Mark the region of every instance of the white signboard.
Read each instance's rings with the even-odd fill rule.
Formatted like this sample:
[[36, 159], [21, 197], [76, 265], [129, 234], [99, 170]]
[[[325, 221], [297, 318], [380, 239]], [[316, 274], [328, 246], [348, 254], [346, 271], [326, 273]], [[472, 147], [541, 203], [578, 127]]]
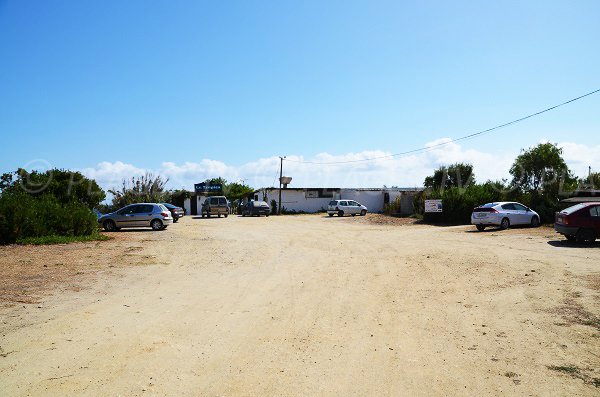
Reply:
[[425, 200], [425, 207], [424, 209], [425, 213], [439, 213], [443, 212], [443, 206], [442, 201], [443, 200], [440, 199], [436, 200]]

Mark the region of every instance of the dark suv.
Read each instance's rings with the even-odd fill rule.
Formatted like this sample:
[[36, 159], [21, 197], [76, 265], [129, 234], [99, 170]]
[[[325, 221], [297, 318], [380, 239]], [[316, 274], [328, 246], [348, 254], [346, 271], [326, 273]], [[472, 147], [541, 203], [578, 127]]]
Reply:
[[201, 212], [202, 217], [211, 217], [211, 215], [216, 215], [220, 218], [223, 214], [226, 218], [229, 213], [229, 202], [225, 196], [212, 196], [214, 197], [209, 197], [203, 202]]
[[596, 239], [600, 237], [600, 202], [593, 202], [591, 203], [583, 203], [572, 206], [560, 212], [556, 213], [554, 227], [557, 232], [564, 235], [570, 241], [576, 241], [580, 242], [593, 243]]

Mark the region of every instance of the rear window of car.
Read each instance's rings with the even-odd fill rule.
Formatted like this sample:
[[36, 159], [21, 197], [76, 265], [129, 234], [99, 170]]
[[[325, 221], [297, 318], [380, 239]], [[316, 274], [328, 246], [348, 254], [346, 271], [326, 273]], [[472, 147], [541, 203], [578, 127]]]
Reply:
[[586, 207], [588, 205], [582, 203], [567, 208], [564, 210], [560, 212], [567, 215], [568, 215], [572, 214]]
[[209, 203], [211, 205], [218, 205], [218, 201], [219, 202], [218, 198], [210, 198]]
[[227, 205], [227, 202], [226, 198], [219, 198], [219, 205]]
[[335, 200], [331, 201], [330, 201], [328, 205], [333, 206], [337, 205], [337, 201]]
[[[163, 204], [159, 205], [159, 207], [161, 210], [162, 211], [168, 211], [167, 206], [165, 205], [161, 205]], [[173, 207], [174, 209], [174, 206]]]

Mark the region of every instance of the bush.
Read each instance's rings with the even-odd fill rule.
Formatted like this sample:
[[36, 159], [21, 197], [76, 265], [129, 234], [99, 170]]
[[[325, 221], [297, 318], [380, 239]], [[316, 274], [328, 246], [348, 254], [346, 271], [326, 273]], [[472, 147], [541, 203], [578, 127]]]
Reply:
[[12, 192], [8, 194], [4, 193], [0, 196], [0, 244], [13, 243], [19, 240], [31, 237], [38, 237], [51, 235], [72, 236], [90, 235], [96, 232], [98, 227], [96, 217], [86, 205], [80, 202], [72, 202], [65, 204], [60, 203], [56, 197], [49, 195], [35, 197], [23, 192]]
[[443, 213], [423, 213], [423, 219], [427, 222], [441, 222], [451, 224], [469, 224], [473, 208], [477, 206], [488, 202], [501, 201], [503, 193], [492, 184], [487, 183], [482, 185], [472, 185], [466, 188], [457, 188], [455, 187], [442, 190], [424, 192], [422, 196], [415, 198], [415, 206], [422, 211], [425, 199], [443, 199]]

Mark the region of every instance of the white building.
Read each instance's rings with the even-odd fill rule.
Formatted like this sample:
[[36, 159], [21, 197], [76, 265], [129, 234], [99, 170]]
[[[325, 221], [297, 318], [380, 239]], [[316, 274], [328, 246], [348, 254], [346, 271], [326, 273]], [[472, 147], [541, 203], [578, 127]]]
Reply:
[[[281, 190], [282, 196], [282, 208], [289, 212], [312, 213], [326, 210], [329, 201], [336, 199], [348, 199], [356, 201], [366, 206], [370, 212], [382, 212], [385, 204], [392, 203], [398, 198], [400, 199], [400, 215], [410, 215], [414, 213], [413, 201], [416, 194], [422, 191], [422, 188], [285, 188]], [[271, 205], [273, 201], [279, 203], [279, 188], [262, 188], [253, 192], [247, 199], [263, 200]], [[187, 214], [199, 215], [202, 204], [208, 195], [204, 193], [193, 193], [190, 199], [185, 199], [184, 208]]]
[[[416, 194], [423, 190], [419, 188], [286, 188], [281, 190], [282, 196], [282, 208], [291, 212], [301, 212], [312, 213], [326, 210], [329, 201], [336, 199], [350, 199], [358, 202], [366, 206], [370, 212], [382, 212], [385, 204], [393, 203], [398, 197], [400, 200], [401, 215], [409, 215], [414, 213], [413, 201]], [[278, 203], [279, 199], [279, 188], [265, 188], [254, 191], [252, 199], [257, 200], [263, 200], [271, 204], [273, 200]]]

